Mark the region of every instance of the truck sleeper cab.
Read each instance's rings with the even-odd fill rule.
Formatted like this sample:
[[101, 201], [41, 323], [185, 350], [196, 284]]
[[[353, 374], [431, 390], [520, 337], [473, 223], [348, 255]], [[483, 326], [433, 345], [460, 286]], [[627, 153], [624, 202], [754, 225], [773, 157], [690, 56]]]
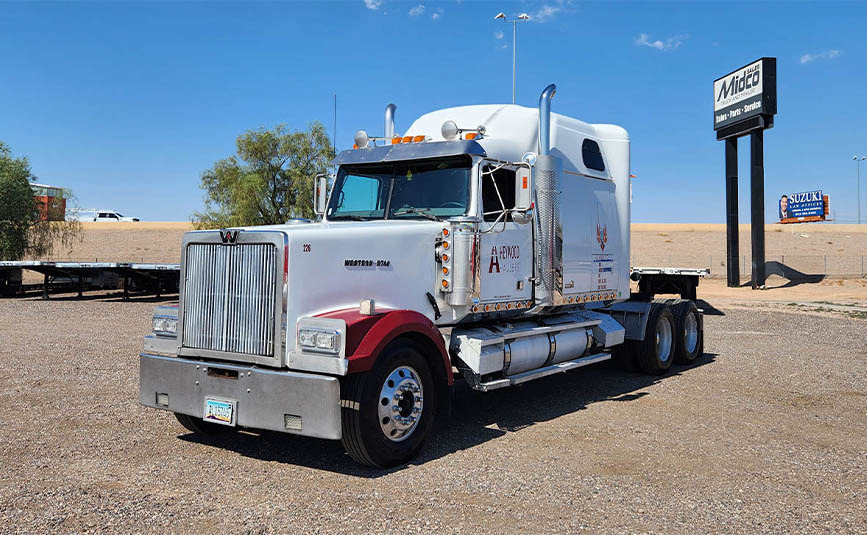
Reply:
[[181, 283], [178, 307], [158, 307], [140, 359], [140, 400], [143, 405], [175, 412], [182, 426], [201, 434], [242, 429], [267, 429], [342, 441], [347, 452], [359, 463], [382, 467], [404, 463], [416, 454], [437, 418], [450, 412], [450, 390], [456, 376], [480, 392], [498, 389], [613, 358], [625, 367], [661, 375], [675, 362], [690, 364], [703, 352], [703, 319], [692, 300], [653, 301], [650, 293], [631, 294], [629, 252], [629, 138], [623, 129], [609, 125], [590, 125], [549, 111], [554, 85], [543, 90], [538, 110], [514, 106], [472, 106], [435, 111], [418, 118], [403, 137], [394, 136], [393, 105], [386, 109], [385, 139], [357, 132], [355, 148], [338, 154], [335, 177], [317, 177], [314, 203], [321, 222], [186, 233], [182, 245]]

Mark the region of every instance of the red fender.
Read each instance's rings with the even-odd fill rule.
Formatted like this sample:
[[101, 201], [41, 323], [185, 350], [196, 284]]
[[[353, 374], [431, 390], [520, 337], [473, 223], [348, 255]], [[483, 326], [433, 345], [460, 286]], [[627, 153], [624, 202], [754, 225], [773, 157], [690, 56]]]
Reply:
[[430, 340], [438, 350], [442, 359], [447, 378], [448, 386], [453, 384], [452, 366], [441, 333], [429, 319], [420, 313], [409, 310], [385, 310], [370, 316], [360, 314], [359, 309], [354, 308], [322, 314], [316, 317], [345, 320], [347, 326], [346, 347], [346, 356], [349, 361], [348, 373], [356, 373], [368, 371], [372, 368], [377, 357], [391, 341], [403, 334], [410, 333], [423, 336]]

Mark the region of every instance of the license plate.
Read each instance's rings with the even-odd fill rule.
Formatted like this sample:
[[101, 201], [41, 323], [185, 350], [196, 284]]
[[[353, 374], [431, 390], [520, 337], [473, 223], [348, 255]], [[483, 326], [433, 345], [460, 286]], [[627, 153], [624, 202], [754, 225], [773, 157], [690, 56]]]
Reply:
[[227, 400], [211, 398], [206, 398], [204, 407], [203, 420], [223, 425], [232, 426], [236, 425], [236, 412], [237, 402], [232, 400]]

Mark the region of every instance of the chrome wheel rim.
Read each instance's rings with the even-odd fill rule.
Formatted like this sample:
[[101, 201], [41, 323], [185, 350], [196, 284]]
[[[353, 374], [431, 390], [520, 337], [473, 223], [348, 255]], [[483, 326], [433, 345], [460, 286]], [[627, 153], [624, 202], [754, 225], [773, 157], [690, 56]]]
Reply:
[[665, 363], [671, 358], [672, 338], [672, 330], [670, 322], [667, 318], [661, 318], [656, 327], [656, 342], [657, 354], [660, 362]]
[[386, 438], [396, 443], [405, 440], [415, 431], [421, 418], [423, 410], [423, 387], [419, 374], [410, 366], [401, 366], [394, 369], [385, 380], [382, 386], [378, 402], [378, 411], [380, 426]]
[[687, 351], [690, 355], [696, 351], [698, 344], [698, 326], [695, 314], [689, 313], [684, 323], [685, 339], [685, 344]]

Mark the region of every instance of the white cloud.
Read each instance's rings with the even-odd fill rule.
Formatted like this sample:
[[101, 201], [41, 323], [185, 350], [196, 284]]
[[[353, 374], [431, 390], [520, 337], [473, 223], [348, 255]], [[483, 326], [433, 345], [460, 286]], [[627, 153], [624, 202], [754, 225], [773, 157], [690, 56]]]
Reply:
[[437, 8], [435, 12], [431, 14], [431, 18], [432, 20], [436, 20], [440, 18], [443, 13], [444, 12], [442, 8]]
[[423, 14], [425, 10], [425, 6], [421, 4], [420, 4], [408, 10], [409, 16], [414, 17], [419, 16]]
[[494, 37], [498, 40], [503, 39], [504, 35], [505, 34], [501, 31], [498, 31], [494, 33]]
[[383, 2], [383, 0], [364, 0], [365, 7], [368, 9], [373, 10], [377, 10], [382, 6]]
[[645, 46], [662, 51], [667, 51], [679, 48], [689, 36], [687, 35], [678, 35], [667, 38], [665, 41], [659, 40], [651, 40], [648, 34], [643, 33], [638, 37], [634, 39], [635, 43], [640, 46]]
[[554, 18], [554, 16], [562, 10], [562, 2], [559, 2], [558, 5], [544, 4], [535, 12], [530, 14], [530, 20], [537, 22], [545, 22]]
[[808, 53], [801, 56], [800, 61], [801, 64], [806, 64], [818, 60], [828, 60], [833, 59], [839, 56], [840, 51], [835, 49], [824, 52], [813, 54]]

